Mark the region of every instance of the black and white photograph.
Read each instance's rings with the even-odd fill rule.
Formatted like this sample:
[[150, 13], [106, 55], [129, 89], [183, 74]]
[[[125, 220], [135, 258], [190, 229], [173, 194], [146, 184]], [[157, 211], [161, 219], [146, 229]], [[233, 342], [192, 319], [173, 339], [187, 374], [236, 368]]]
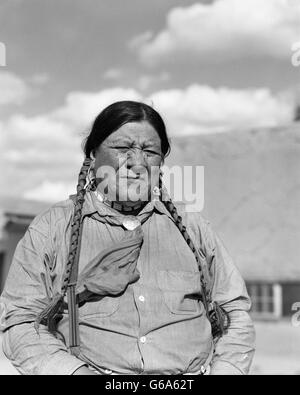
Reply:
[[201, 376], [271, 375], [276, 376], [300, 375], [300, 0], [0, 0], [0, 376], [87, 375], [102, 376], [100, 390], [159, 391], [193, 390]]

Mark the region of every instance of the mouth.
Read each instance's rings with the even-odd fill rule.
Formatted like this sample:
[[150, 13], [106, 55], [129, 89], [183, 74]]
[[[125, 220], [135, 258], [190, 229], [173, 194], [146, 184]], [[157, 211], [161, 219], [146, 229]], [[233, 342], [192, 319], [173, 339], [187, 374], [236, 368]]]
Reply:
[[127, 175], [121, 178], [124, 178], [132, 180], [136, 180], [141, 179], [141, 176], [137, 174], [135, 175]]

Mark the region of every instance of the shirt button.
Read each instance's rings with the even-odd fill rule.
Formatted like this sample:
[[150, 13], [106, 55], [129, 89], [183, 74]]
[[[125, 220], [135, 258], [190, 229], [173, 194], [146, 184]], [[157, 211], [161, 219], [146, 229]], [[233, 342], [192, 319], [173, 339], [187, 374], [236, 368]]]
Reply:
[[144, 336], [140, 338], [140, 342], [142, 343], [145, 343], [146, 341], [146, 337]]
[[145, 297], [142, 295], [139, 296], [139, 301], [144, 302], [145, 301]]

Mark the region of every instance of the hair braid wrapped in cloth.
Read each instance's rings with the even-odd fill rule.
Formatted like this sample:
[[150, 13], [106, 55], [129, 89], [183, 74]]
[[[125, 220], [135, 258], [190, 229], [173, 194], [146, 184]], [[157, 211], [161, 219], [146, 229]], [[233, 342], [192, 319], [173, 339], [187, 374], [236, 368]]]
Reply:
[[82, 209], [86, 190], [85, 189], [87, 175], [91, 165], [92, 160], [90, 158], [86, 158], [80, 171], [78, 181], [77, 192], [73, 219], [71, 227], [71, 238], [69, 255], [63, 279], [61, 293], [54, 296], [51, 302], [37, 317], [35, 323], [35, 328], [38, 333], [40, 323], [47, 325], [50, 332], [55, 332], [57, 320], [58, 320], [61, 313], [70, 279], [72, 268], [74, 264], [78, 248], [80, 232]]
[[162, 182], [162, 173], [160, 173], [159, 185], [162, 196], [162, 200], [164, 204], [174, 220], [177, 227], [193, 253], [197, 262], [200, 274], [200, 280], [202, 292], [202, 301], [206, 311], [207, 316], [211, 324], [213, 338], [221, 337], [228, 328], [230, 324], [230, 319], [229, 315], [218, 303], [211, 300], [207, 282], [204, 275], [204, 270], [203, 272], [201, 261], [206, 259], [204, 251], [200, 248], [197, 250], [183, 223], [182, 218], [179, 214], [167, 191]]

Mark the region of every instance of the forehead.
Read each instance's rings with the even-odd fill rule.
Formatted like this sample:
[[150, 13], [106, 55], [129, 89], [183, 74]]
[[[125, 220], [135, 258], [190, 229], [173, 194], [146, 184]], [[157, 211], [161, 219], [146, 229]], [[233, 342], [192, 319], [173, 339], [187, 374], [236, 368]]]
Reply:
[[146, 143], [161, 144], [160, 138], [157, 132], [149, 122], [144, 121], [142, 122], [133, 122], [127, 123], [123, 125], [117, 130], [107, 137], [106, 142], [125, 141], [129, 141], [139, 143], [143, 143], [148, 142]]

